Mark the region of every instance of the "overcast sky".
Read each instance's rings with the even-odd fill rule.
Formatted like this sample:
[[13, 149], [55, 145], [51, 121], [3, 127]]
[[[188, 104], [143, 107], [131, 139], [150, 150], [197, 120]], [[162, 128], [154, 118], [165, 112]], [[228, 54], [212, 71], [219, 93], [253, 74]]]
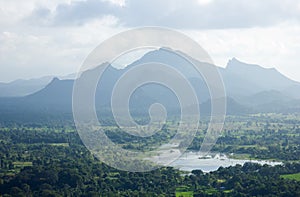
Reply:
[[6, 82], [21, 78], [25, 79], [49, 75], [64, 75], [76, 72], [87, 55], [102, 41], [119, 32], [133, 27], [146, 26], [164, 26], [176, 29], [190, 36], [198, 42], [202, 47], [208, 51], [216, 65], [224, 67], [229, 59], [235, 57], [243, 62], [258, 64], [265, 67], [273, 67], [294, 80], [300, 81], [300, 0], [241, 0], [237, 1], [227, 0], [94, 0], [0, 0], [0, 81]]

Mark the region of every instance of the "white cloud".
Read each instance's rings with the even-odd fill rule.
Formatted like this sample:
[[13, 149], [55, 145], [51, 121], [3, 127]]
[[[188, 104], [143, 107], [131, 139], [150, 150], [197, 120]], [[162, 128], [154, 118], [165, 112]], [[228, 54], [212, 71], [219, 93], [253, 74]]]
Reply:
[[235, 57], [245, 62], [250, 63], [258, 64], [265, 67], [274, 67], [282, 73], [295, 80], [300, 81], [300, 67], [299, 63], [300, 61], [299, 57], [300, 45], [300, 26], [297, 24], [287, 23], [283, 23], [275, 26], [265, 28], [259, 27], [247, 29], [214, 30], [198, 31], [187, 31], [186, 33], [198, 41], [199, 44], [208, 51], [214, 61], [218, 66], [225, 67], [230, 57]]
[[125, 0], [104, 0], [102, 1], [107, 1], [122, 7], [124, 7], [126, 4]]
[[0, 81], [10, 81], [19, 78], [29, 78], [47, 75], [57, 75], [68, 74], [76, 71], [90, 51], [99, 44], [103, 40], [120, 31], [119, 28], [113, 28], [109, 27], [113, 20], [109, 17], [106, 19], [93, 20], [80, 27], [70, 27], [66, 28], [62, 27], [57, 28], [45, 27], [33, 27], [29, 28], [19, 27], [13, 28], [0, 34]]
[[197, 2], [201, 5], [207, 5], [213, 2], [213, 0], [197, 0]]
[[75, 72], [89, 52], [103, 40], [114, 34], [130, 27], [150, 25], [161, 25], [171, 27], [177, 27], [197, 40], [210, 54], [218, 65], [224, 66], [230, 57], [234, 57], [250, 63], [255, 63], [266, 66], [276, 68], [293, 79], [300, 81], [299, 55], [300, 47], [300, 5], [298, 1], [289, 0], [285, 1], [273, 0], [260, 1], [256, 0], [252, 1], [200, 0], [183, 1], [179, 0], [143, 0], [62, 0], [29, 0], [25, 1], [13, 0], [0, 0], [0, 81], [7, 81], [19, 78], [28, 78], [51, 74], [59, 75]]
[[84, 1], [73, 1], [66, 3], [57, 4], [56, 8], [51, 10], [51, 17], [48, 16], [45, 7], [40, 7], [36, 8], [31, 17], [32, 21], [36, 19], [38, 21], [46, 19], [49, 25], [82, 25], [90, 20], [94, 18], [100, 18], [106, 15], [112, 15], [119, 18], [120, 24], [131, 27], [135, 26], [158, 25], [175, 28], [190, 29], [199, 29], [238, 28], [244, 28], [262, 26], [268, 26], [280, 23], [289, 20], [299, 21], [300, 17], [300, 13], [297, 8], [298, 0], [288, 0], [284, 1], [276, 0], [267, 0], [263, 1], [257, 0], [249, 1], [243, 0], [239, 1], [221, 0], [216, 1], [210, 0], [191, 0], [187, 2], [183, 0], [141, 0], [86, 0]]
[[31, 15], [33, 10], [41, 8], [46, 7], [51, 10], [54, 10], [57, 6], [58, 5], [62, 3], [70, 3], [71, 0], [50, 0], [52, 1], [44, 0], [25, 0], [27, 1], [12, 0], [6, 1], [8, 0], [0, 0], [0, 21], [1, 27], [2, 29], [4, 25], [14, 25], [25, 17]]

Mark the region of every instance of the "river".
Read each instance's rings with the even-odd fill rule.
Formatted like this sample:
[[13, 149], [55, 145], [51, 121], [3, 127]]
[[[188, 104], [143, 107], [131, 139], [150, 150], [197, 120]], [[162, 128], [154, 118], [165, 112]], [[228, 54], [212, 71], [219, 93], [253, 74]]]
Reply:
[[214, 156], [208, 156], [207, 158], [203, 159], [199, 159], [200, 156], [197, 153], [193, 152], [187, 152], [189, 153], [184, 153], [181, 157], [169, 165], [171, 166], [184, 171], [189, 171], [189, 172], [193, 170], [198, 169], [202, 170], [204, 172], [216, 171], [220, 166], [225, 167], [234, 166], [237, 164], [243, 165], [244, 163], [249, 162], [258, 163], [263, 165], [266, 164], [273, 166], [276, 165], [280, 165], [283, 163], [281, 162], [277, 162], [262, 160], [249, 160], [231, 159], [226, 156], [227, 155], [221, 154], [211, 154]]

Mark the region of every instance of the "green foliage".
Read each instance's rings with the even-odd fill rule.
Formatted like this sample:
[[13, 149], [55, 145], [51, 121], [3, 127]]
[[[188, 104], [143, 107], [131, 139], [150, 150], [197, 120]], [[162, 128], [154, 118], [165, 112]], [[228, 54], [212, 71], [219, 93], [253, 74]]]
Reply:
[[297, 174], [290, 174], [282, 175], [279, 177], [286, 179], [300, 181], [300, 173], [295, 173]]
[[[143, 196], [271, 196], [300, 196], [300, 164], [296, 161], [300, 159], [299, 146], [299, 116], [293, 115], [276, 115], [272, 114], [247, 117], [228, 117], [224, 132], [213, 150], [228, 153], [232, 152], [255, 158], [272, 158], [286, 160], [293, 160], [293, 162], [287, 162], [282, 166], [271, 167], [267, 165], [262, 166], [258, 164], [247, 163], [243, 166], [239, 165], [224, 168], [220, 167], [216, 172], [204, 173], [200, 170], [194, 170], [188, 176], [179, 171], [170, 167], [166, 167], [146, 173], [135, 173], [119, 171], [108, 166], [95, 159], [83, 145], [71, 122], [61, 122], [52, 120], [48, 123], [26, 123], [0, 122], [0, 196]], [[107, 133], [113, 141], [120, 144], [124, 147], [141, 150], [148, 150], [160, 144], [160, 139], [168, 141], [174, 134], [171, 123], [166, 124], [163, 131], [150, 138], [142, 140], [125, 134], [107, 121]], [[203, 123], [190, 149], [196, 150], [196, 143], [200, 143], [204, 136], [207, 124]]]

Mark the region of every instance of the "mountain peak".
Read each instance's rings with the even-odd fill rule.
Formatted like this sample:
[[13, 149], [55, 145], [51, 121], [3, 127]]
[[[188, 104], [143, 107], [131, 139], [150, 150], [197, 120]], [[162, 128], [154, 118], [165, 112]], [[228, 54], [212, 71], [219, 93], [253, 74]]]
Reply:
[[53, 77], [53, 78], [48, 84], [48, 85], [59, 82], [61, 80], [57, 77]]
[[230, 59], [228, 63], [233, 62], [240, 62], [236, 57], [232, 57], [234, 58]]
[[275, 89], [283, 89], [288, 87], [296, 83], [296, 82], [291, 80], [282, 74], [274, 68], [266, 68], [256, 64], [248, 64], [240, 61], [235, 58], [230, 59], [228, 62], [225, 70], [232, 75], [234, 75], [238, 76], [244, 80], [245, 81], [252, 81], [253, 85], [257, 87], [261, 87], [262, 89], [260, 90]]
[[248, 69], [253, 68], [264, 68], [260, 66], [255, 64], [248, 64], [241, 61], [234, 57], [228, 61], [226, 68], [232, 70]]
[[226, 68], [230, 69], [231, 70], [237, 70], [244, 69], [242, 70], [248, 69], [246, 70], [251, 69], [251, 70], [254, 69], [267, 70], [274, 71], [278, 72], [276, 68], [272, 67], [273, 68], [266, 68], [256, 64], [250, 64], [243, 62], [239, 60], [235, 57], [234, 57], [228, 61]]
[[58, 77], [54, 77], [51, 82], [59, 81], [60, 79]]

